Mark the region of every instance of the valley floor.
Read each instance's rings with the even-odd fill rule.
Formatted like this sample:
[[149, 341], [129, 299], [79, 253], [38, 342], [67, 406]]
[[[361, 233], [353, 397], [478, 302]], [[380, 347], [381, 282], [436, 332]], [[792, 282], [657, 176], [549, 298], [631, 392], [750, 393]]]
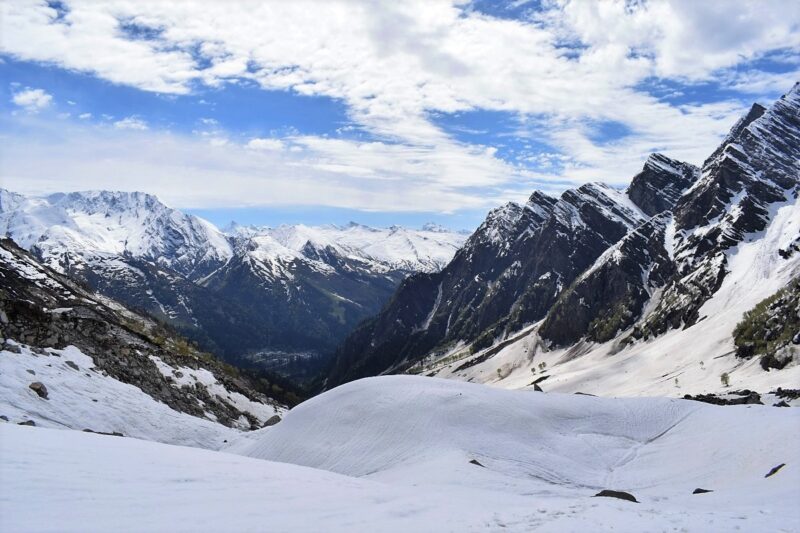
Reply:
[[[720, 407], [684, 400], [660, 398], [611, 399], [569, 394], [508, 391], [478, 385], [411, 376], [368, 378], [335, 389], [295, 407], [278, 425], [241, 435], [230, 447], [217, 451], [65, 430], [0, 423], [0, 531], [496, 531], [800, 531], [800, 410], [757, 405]], [[640, 503], [592, 496], [602, 489], [626, 490]], [[781, 463], [786, 465], [769, 478], [764, 476]], [[697, 487], [714, 491], [706, 494], [691, 494]]]

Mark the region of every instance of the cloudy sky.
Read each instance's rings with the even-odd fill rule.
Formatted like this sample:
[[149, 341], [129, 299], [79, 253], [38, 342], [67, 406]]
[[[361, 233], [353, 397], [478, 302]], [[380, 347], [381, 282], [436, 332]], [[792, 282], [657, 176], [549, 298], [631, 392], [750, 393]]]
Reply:
[[416, 225], [431, 220], [458, 228], [474, 228], [488, 209], [508, 200], [524, 200], [534, 188], [554, 194], [589, 180], [625, 186], [653, 150], [699, 164], [753, 100], [768, 104], [800, 80], [800, 3], [786, 0], [490, 1], [199, 1], [1, 0], [0, 5], [0, 186], [28, 194], [91, 189], [145, 190], [156, 194], [170, 205], [199, 213], [217, 223], [346, 222]]

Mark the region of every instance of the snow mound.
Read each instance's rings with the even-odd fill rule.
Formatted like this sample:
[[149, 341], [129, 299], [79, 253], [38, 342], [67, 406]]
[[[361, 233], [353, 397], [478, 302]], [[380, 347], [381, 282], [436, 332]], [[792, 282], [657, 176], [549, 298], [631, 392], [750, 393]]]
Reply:
[[[474, 531], [733, 531], [796, 531], [800, 525], [800, 510], [795, 506], [800, 485], [800, 454], [793, 444], [800, 436], [800, 410], [753, 406], [717, 407], [677, 399], [614, 399], [493, 389], [485, 386], [407, 376], [364, 379], [328, 392], [293, 409], [280, 424], [248, 435], [230, 449], [253, 457], [75, 432], [0, 424], [0, 475], [4, 489], [0, 502], [3, 530], [16, 531]], [[592, 497], [604, 488], [631, 491], [640, 503]], [[768, 479], [765, 474], [782, 462], [787, 465]], [[693, 496], [696, 487], [715, 491]]]
[[[765, 489], [763, 475], [778, 463], [800, 464], [800, 449], [774, 445], [778, 442], [795, 442], [800, 435], [800, 411], [758, 407], [717, 407], [685, 400], [658, 398], [611, 399], [588, 396], [500, 390], [478, 385], [411, 376], [392, 376], [365, 379], [345, 385], [297, 406], [277, 427], [252, 435], [256, 442], [241, 442], [232, 450], [253, 457], [302, 465], [354, 476], [365, 476], [386, 481], [422, 484], [439, 483], [485, 487], [488, 479], [493, 486], [562, 494], [590, 496], [602, 489], [628, 490], [644, 501], [683, 496], [700, 486], [731, 495], [742, 491], [749, 495]], [[478, 469], [468, 461], [475, 460], [486, 468]]]

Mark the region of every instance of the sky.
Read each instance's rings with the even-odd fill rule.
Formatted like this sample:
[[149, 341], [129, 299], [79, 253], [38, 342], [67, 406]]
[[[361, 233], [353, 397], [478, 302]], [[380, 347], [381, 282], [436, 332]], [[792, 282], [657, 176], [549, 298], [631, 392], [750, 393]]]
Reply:
[[346, 0], [290, 1], [190, 1], [15, 0], [0, 2], [0, 186], [29, 195], [88, 189], [138, 190], [156, 194], [168, 205], [198, 214], [217, 224], [347, 223], [418, 226], [430, 220], [456, 229], [475, 228], [490, 209], [508, 201], [523, 201], [535, 189], [551, 194], [594, 180], [624, 188], [652, 151], [700, 165], [752, 102], [771, 103], [800, 79], [800, 3], [785, 0], [491, 1], [432, 0], [392, 2]]

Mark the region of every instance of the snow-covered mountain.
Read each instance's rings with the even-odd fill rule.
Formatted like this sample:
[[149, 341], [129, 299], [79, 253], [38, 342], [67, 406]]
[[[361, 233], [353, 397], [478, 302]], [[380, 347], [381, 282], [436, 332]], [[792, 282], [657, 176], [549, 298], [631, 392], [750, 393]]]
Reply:
[[259, 428], [272, 417], [285, 411], [285, 406], [257, 391], [255, 381], [194, 348], [185, 340], [148, 318], [131, 311], [114, 301], [87, 290], [38, 262], [9, 239], [0, 241], [0, 323], [0, 412], [7, 422], [34, 424], [38, 426], [116, 433], [163, 442], [217, 448], [244, 429]]
[[312, 227], [299, 225], [270, 228], [232, 226], [224, 232], [200, 218], [169, 208], [149, 194], [97, 191], [52, 195], [40, 198], [27, 197], [0, 189], [0, 233], [12, 238], [47, 265], [84, 282], [102, 293], [169, 323], [201, 345], [236, 362], [268, 365], [273, 354], [327, 354], [359, 321], [378, 311], [404, 277], [417, 271], [434, 272], [446, 264], [467, 236], [430, 225], [418, 231], [397, 227], [377, 229], [360, 225]]
[[[765, 301], [800, 275], [800, 85], [768, 108], [756, 105], [735, 125], [719, 148], [699, 168], [658, 154], [652, 155], [624, 193], [597, 183], [564, 192], [558, 200], [535, 192], [526, 205], [509, 204], [493, 211], [446, 267], [436, 274], [415, 276], [402, 284], [389, 306], [347, 338], [337, 351], [336, 367], [328, 385], [386, 372], [411, 371], [514, 387], [533, 386], [533, 381], [548, 379], [537, 386], [548, 389], [613, 394], [679, 394], [727, 389], [726, 381], [741, 387], [768, 389], [800, 383], [798, 332], [777, 333], [774, 322], [793, 324], [791, 304], [781, 306], [787, 316], [758, 312], [770, 324], [736, 328], [748, 311], [772, 305]], [[755, 338], [755, 330], [774, 338]], [[787, 294], [780, 301], [794, 301]]]
[[[4, 480], [0, 507], [4, 528], [10, 531], [257, 531], [265, 529], [279, 531], [532, 531], [555, 532], [600, 531], [793, 531], [800, 522], [800, 511], [796, 505], [799, 475], [800, 410], [757, 405], [722, 407], [676, 399], [654, 398], [609, 399], [580, 395], [498, 390], [477, 385], [410, 376], [393, 376], [361, 380], [321, 395], [291, 410], [279, 424], [232, 439], [224, 453], [79, 432], [0, 424], [0, 479]], [[636, 502], [596, 495], [605, 490], [626, 491]]]

